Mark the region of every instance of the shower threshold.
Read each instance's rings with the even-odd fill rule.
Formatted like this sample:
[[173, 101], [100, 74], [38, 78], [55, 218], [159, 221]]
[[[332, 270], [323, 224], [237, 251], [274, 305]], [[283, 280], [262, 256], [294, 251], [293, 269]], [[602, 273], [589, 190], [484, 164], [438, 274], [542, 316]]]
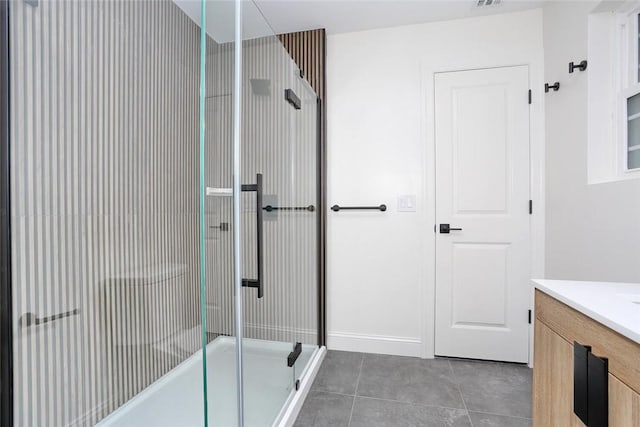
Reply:
[[[244, 379], [244, 418], [246, 427], [292, 426], [324, 357], [326, 349], [311, 345], [303, 345], [301, 354], [294, 368], [288, 368], [286, 358], [293, 348], [291, 343], [250, 339], [243, 339]], [[166, 427], [202, 427], [204, 423], [202, 351], [190, 357], [98, 423], [97, 427], [139, 427], [143, 426]], [[208, 426], [237, 427], [235, 337], [220, 336], [207, 345], [207, 382]], [[295, 379], [300, 379], [299, 390], [295, 389]]]

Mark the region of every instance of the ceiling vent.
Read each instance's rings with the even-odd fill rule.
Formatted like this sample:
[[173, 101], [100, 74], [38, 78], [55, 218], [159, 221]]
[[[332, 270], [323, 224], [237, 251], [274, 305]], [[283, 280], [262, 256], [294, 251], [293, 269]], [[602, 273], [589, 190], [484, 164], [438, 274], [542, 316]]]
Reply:
[[502, 2], [502, 0], [476, 0], [476, 7], [481, 8], [500, 5]]

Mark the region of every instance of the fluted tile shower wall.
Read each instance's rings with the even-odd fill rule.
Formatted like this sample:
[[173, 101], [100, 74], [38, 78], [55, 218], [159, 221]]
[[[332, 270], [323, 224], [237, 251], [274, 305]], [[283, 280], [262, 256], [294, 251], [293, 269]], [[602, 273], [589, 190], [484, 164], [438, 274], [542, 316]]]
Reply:
[[[93, 426], [186, 359], [201, 351], [203, 330], [208, 341], [219, 335], [235, 335], [234, 316], [232, 229], [232, 144], [234, 43], [218, 43], [207, 36], [205, 120], [205, 186], [204, 231], [199, 225], [199, 139], [200, 27], [169, 1], [74, 0], [62, 2], [11, 2], [11, 73], [13, 77], [11, 103], [12, 278], [14, 325], [14, 402], [16, 426]], [[257, 289], [243, 288], [245, 338], [318, 345], [318, 101], [314, 92], [275, 35], [243, 41], [242, 184], [256, 184], [256, 174], [263, 175], [264, 195], [263, 206], [257, 206], [255, 192], [242, 193], [243, 278], [257, 277], [257, 211], [263, 211], [264, 297], [257, 299]], [[272, 400], [284, 403], [310, 357], [308, 351], [285, 377], [286, 388], [274, 383]], [[206, 282], [205, 325], [201, 316], [199, 232], [204, 234]], [[211, 394], [236, 394], [213, 382], [211, 375], [234, 369], [230, 366], [209, 366], [207, 382]], [[285, 89], [292, 89], [302, 102], [299, 110], [285, 101]], [[194, 395], [202, 405], [202, 384], [194, 384]], [[282, 366], [286, 368], [287, 346], [283, 346]], [[208, 402], [214, 410], [227, 401]], [[244, 377], [248, 383], [261, 379]], [[274, 418], [281, 408], [273, 406]]]
[[[199, 333], [183, 333], [199, 323], [198, 198], [198, 148], [199, 28], [171, 2], [95, 1], [40, 2], [34, 7], [21, 0], [11, 3], [11, 69], [12, 81], [11, 114], [12, 267], [13, 273], [15, 426], [92, 425], [201, 347]], [[66, 312], [70, 316], [29, 327], [26, 312], [42, 318]], [[172, 343], [166, 339], [183, 334], [183, 338]], [[144, 306], [141, 300], [154, 302]]]

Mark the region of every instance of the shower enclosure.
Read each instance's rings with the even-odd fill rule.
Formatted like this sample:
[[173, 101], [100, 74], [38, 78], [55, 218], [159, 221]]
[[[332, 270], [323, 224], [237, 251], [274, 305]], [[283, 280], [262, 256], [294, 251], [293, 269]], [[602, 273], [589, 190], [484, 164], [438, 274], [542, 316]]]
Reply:
[[0, 3], [0, 30], [7, 36], [0, 48], [2, 77], [11, 83], [2, 95], [2, 119], [8, 119], [1, 158], [8, 168], [2, 182], [3, 264], [0, 290], [8, 299], [0, 305], [2, 321], [2, 426], [258, 426], [291, 425], [324, 355], [320, 274], [322, 200], [319, 168], [321, 108], [318, 97], [253, 2], [240, 0], [190, 1], [71, 0], [67, 1], [17, 0]]

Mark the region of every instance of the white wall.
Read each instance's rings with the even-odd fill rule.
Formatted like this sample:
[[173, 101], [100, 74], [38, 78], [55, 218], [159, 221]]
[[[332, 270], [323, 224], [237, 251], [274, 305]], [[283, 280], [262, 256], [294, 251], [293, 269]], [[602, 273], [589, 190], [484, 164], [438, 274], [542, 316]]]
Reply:
[[[538, 9], [521, 13], [400, 27], [329, 36], [327, 57], [328, 123], [328, 204], [374, 205], [385, 203], [390, 207], [387, 212], [328, 212], [327, 287], [328, 309], [328, 348], [337, 349], [433, 357], [434, 276], [433, 263], [434, 258], [433, 105], [433, 72], [523, 64], [529, 64], [534, 100], [533, 111], [541, 112], [543, 59], [542, 44], [542, 11]], [[417, 212], [397, 212], [397, 196], [411, 193], [417, 196]], [[532, 114], [533, 140], [540, 142], [542, 135], [542, 114]], [[543, 180], [536, 178], [532, 184], [534, 195], [541, 190]], [[535, 163], [543, 161], [539, 146], [532, 154]]]
[[544, 7], [544, 29], [545, 77], [548, 82], [561, 81], [560, 92], [546, 94], [546, 188], [547, 200], [546, 223], [546, 278], [615, 281], [640, 281], [640, 180], [635, 180], [587, 185], [587, 71], [568, 74], [568, 62], [587, 59], [587, 15], [598, 2], [559, 2]]

